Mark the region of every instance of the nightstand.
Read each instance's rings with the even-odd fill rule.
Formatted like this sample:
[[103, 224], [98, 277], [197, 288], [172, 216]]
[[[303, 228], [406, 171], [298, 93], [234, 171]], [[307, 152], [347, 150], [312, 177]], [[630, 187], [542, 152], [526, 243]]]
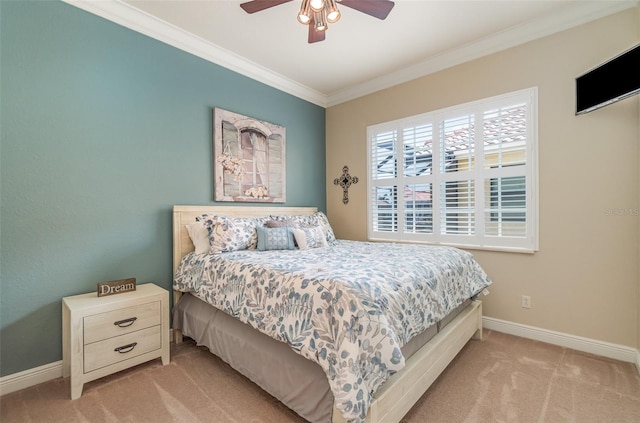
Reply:
[[137, 286], [135, 291], [107, 296], [98, 297], [96, 292], [62, 298], [63, 366], [63, 377], [71, 377], [71, 399], [76, 399], [81, 396], [84, 383], [91, 381], [153, 359], [160, 357], [164, 366], [170, 362], [169, 343], [169, 291], [150, 283]]

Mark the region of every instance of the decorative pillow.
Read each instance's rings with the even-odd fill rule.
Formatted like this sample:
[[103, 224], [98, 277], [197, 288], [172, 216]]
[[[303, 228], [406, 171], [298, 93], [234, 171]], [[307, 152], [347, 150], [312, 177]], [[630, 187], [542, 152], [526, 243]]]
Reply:
[[293, 229], [293, 233], [296, 241], [300, 249], [319, 248], [328, 246], [325, 233], [320, 226], [309, 228], [303, 228], [299, 229], [297, 228]]
[[314, 214], [318, 224], [322, 227], [326, 235], [326, 239], [328, 243], [332, 243], [337, 240], [327, 217], [324, 213], [319, 211]]
[[287, 219], [288, 220], [267, 220], [264, 225], [268, 228], [292, 227], [294, 227], [294, 225], [291, 221]]
[[217, 216], [203, 215], [196, 219], [202, 221], [204, 225], [208, 228], [209, 239], [211, 247], [211, 253], [215, 253], [235, 251], [247, 249], [256, 249], [257, 245], [257, 236], [256, 227], [264, 225], [266, 218], [236, 218], [224, 216]]
[[211, 247], [209, 237], [209, 233], [203, 222], [197, 222], [185, 225], [185, 227], [193, 244], [194, 244], [196, 254], [206, 254], [210, 252]]
[[296, 215], [288, 216], [284, 215], [278, 216], [271, 216], [271, 220], [279, 222], [290, 222], [293, 227], [298, 228], [306, 228], [320, 226], [324, 232], [328, 243], [332, 243], [337, 240], [326, 215], [322, 212], [316, 212], [311, 215]]
[[270, 250], [291, 250], [295, 249], [293, 233], [291, 227], [276, 227], [272, 228], [266, 227], [256, 227], [258, 239], [257, 249], [261, 251]]
[[206, 229], [210, 238], [212, 237], [213, 228], [218, 222], [214, 218], [218, 217], [216, 216], [205, 214], [202, 215], [198, 216], [195, 218], [196, 222], [201, 222]]

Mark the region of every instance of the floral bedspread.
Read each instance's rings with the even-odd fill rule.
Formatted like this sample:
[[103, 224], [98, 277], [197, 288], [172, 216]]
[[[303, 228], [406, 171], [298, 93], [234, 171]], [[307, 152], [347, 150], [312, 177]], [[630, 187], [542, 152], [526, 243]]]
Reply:
[[375, 390], [394, 373], [403, 368], [405, 360], [399, 349], [416, 335], [443, 318], [446, 314], [492, 283], [470, 253], [455, 248], [407, 244], [375, 243], [338, 240], [332, 246], [314, 249], [283, 251], [264, 251], [248, 250], [217, 254], [189, 254], [183, 258], [174, 280], [174, 289], [189, 292], [268, 335], [287, 344], [298, 353], [320, 365], [327, 375], [338, 408], [349, 422], [359, 422], [365, 418]]

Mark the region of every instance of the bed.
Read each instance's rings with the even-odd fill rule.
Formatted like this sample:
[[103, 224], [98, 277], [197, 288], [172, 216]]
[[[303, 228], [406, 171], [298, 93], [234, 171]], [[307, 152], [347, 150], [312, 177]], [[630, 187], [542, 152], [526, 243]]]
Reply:
[[[403, 244], [367, 243], [335, 239], [325, 216], [315, 208], [299, 207], [202, 206], [173, 206], [174, 302], [173, 326], [176, 343], [182, 342], [183, 333], [203, 345], [307, 420], [314, 422], [398, 422], [471, 338], [482, 339], [482, 304], [476, 298], [491, 282], [469, 253], [447, 247], [431, 247]], [[256, 239], [248, 236], [237, 245], [227, 242], [215, 248], [221, 254], [200, 254], [208, 240], [193, 234], [193, 226], [205, 225], [212, 240], [224, 240], [231, 233], [234, 240], [239, 232], [234, 222], [247, 220], [260, 227], [261, 252], [254, 250]], [[306, 236], [298, 229], [294, 236], [299, 248], [287, 250], [265, 248], [262, 226], [286, 221], [282, 226], [303, 227]], [[427, 250], [434, 260], [408, 260]], [[412, 275], [425, 273], [432, 276], [426, 283]], [[397, 266], [401, 260], [408, 268]]]

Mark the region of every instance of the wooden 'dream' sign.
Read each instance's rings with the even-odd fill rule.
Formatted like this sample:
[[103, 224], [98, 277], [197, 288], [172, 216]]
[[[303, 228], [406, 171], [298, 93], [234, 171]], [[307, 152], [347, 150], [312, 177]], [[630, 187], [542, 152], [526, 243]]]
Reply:
[[97, 283], [97, 295], [98, 297], [111, 295], [128, 292], [135, 291], [136, 289], [136, 280], [137, 279], [133, 278], [111, 281]]

